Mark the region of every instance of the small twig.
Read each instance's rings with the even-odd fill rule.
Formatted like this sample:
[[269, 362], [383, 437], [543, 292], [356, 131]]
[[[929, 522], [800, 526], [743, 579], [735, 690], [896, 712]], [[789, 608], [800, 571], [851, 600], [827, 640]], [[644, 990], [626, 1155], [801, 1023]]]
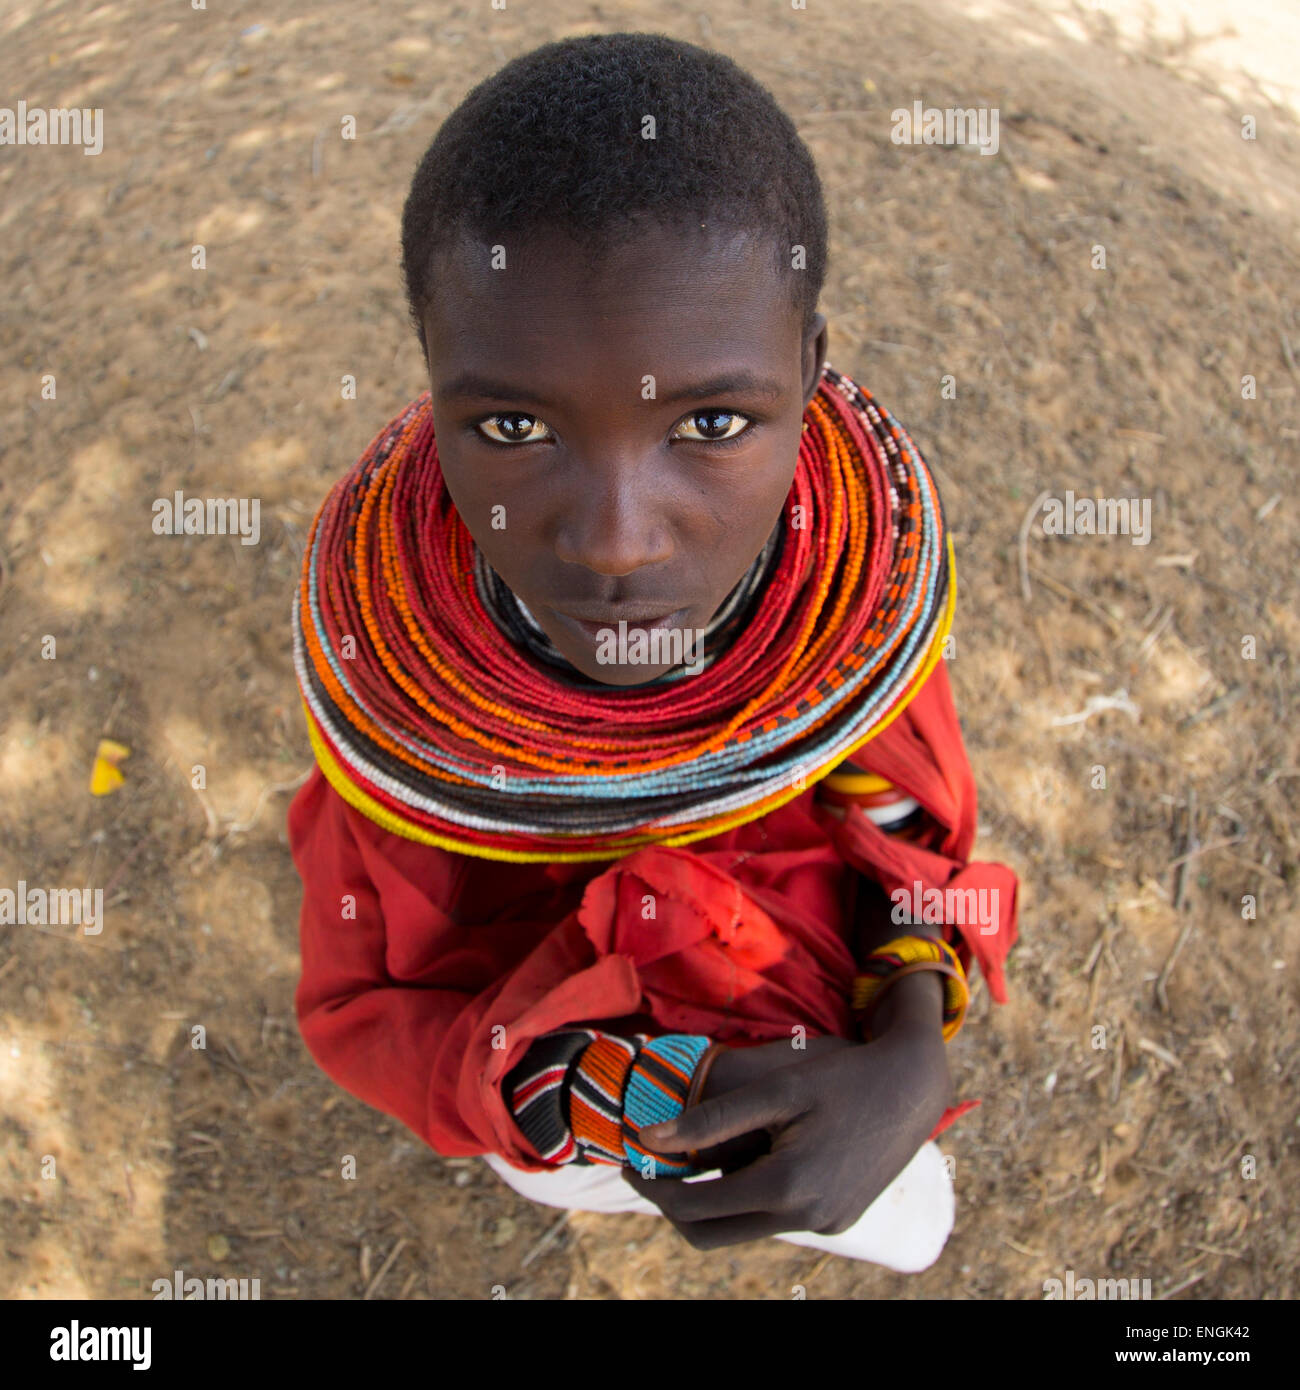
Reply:
[[1094, 1196], [1100, 1198], [1105, 1188], [1107, 1177], [1107, 1162], [1108, 1156], [1106, 1139], [1104, 1135], [1100, 1141], [1098, 1155], [1098, 1170], [1088, 1185]]
[[1044, 1205], [1050, 1205], [1060, 1201], [1065, 1200], [1075, 1195], [1081, 1189], [1082, 1183], [1075, 1183], [1073, 1186], [1060, 1193], [1049, 1196], [1043, 1199]]
[[1099, 960], [1102, 948], [1111, 925], [1108, 923], [1101, 928], [1082, 969], [1083, 974], [1091, 976]]
[[147, 841], [142, 839], [128, 854], [116, 871], [102, 888], [106, 898], [110, 896], [111, 892], [133, 861], [142, 851]]
[[[231, 1043], [227, 1042], [223, 1045], [233, 1065], [246, 1080], [248, 1080], [247, 1074], [243, 1069], [237, 1054]], [[254, 1089], [250, 1084], [250, 1089]]]
[[1145, 1038], [1139, 1038], [1139, 1049], [1152, 1055], [1164, 1062], [1172, 1068], [1178, 1068], [1182, 1065], [1176, 1055], [1150, 1040]]
[[224, 835], [221, 834], [222, 820], [217, 814], [205, 789], [193, 788], [201, 803], [207, 820], [206, 840], [215, 841], [220, 838], [223, 842], [236, 833], [244, 833], [253, 828], [259, 818], [268, 798], [273, 794], [295, 790], [304, 784], [313, 769], [309, 767], [297, 777], [289, 781], [266, 784], [261, 788], [252, 813], [247, 820], [227, 822]]
[[219, 834], [220, 824], [217, 816], [204, 789], [195, 787], [194, 791], [199, 798], [207, 820], [206, 839], [215, 840]]
[[520, 1263], [520, 1270], [524, 1269], [551, 1245], [569, 1220], [570, 1211], [566, 1210], [562, 1215], [532, 1247], [524, 1256]]
[[1052, 495], [1049, 489], [1039, 493], [1025, 514], [1019, 530], [1018, 544], [1020, 580], [1022, 596], [1025, 602], [1029, 602], [1032, 596], [1029, 581], [1028, 548], [1028, 540], [1033, 521], [1043, 503]]
[[111, 709], [101, 728], [101, 737], [108, 737], [110, 728], [112, 728], [118, 712], [125, 698], [125, 691], [119, 691]]
[[314, 764], [296, 778], [286, 782], [268, 784], [262, 788], [252, 814], [246, 822], [234, 822], [227, 827], [225, 839], [236, 833], [243, 833], [252, 828], [258, 819], [269, 795], [294, 790], [303, 785], [310, 775], [315, 765]]
[[370, 1299], [377, 1289], [391, 1266], [404, 1247], [411, 1242], [405, 1237], [400, 1237], [378, 1271], [363, 1296], [363, 1301]]
[[1048, 668], [1049, 683], [1054, 687], [1058, 685], [1056, 666], [1052, 650], [1039, 615], [1032, 614], [1033, 623], [1045, 656]]
[[1151, 649], [1174, 617], [1175, 608], [1171, 605], [1163, 617], [1142, 642], [1136, 656], [1136, 661], [1140, 662], [1144, 660]]
[[1134, 1157], [1131, 1161], [1134, 1166], [1145, 1172], [1157, 1175], [1168, 1181], [1175, 1181], [1175, 1175], [1166, 1169], [1145, 1162]]
[[806, 1275], [801, 1276], [797, 1282], [804, 1285], [810, 1284], [815, 1277], [822, 1271], [833, 1256], [833, 1252], [826, 1252], [813, 1266]]
[[282, 1233], [280, 1237], [281, 1242], [285, 1245], [295, 1263], [300, 1265], [306, 1263], [308, 1257], [307, 1252], [300, 1248], [286, 1235]]
[[1243, 1141], [1237, 1140], [1232, 1144], [1223, 1157], [1214, 1164], [1211, 1169], [1212, 1172], [1219, 1172], [1235, 1162]]
[[1075, 601], [1106, 624], [1114, 638], [1119, 639], [1122, 635], [1121, 625], [1096, 603], [1062, 583], [1036, 566], [1030, 566], [1029, 571], [1036, 578], [1059, 596]]
[[1157, 1297], [1157, 1302], [1170, 1298], [1175, 1294], [1197, 1283], [1205, 1277], [1208, 1271], [1204, 1271], [1181, 1282]]
[[322, 163], [321, 154], [322, 144], [329, 127], [325, 126], [319, 129], [313, 141], [311, 163], [311, 172], [313, 180], [317, 179], [320, 175]]
[[1155, 992], [1158, 1005], [1162, 1012], [1170, 1012], [1170, 1007], [1166, 991], [1166, 987], [1178, 957], [1193, 929], [1194, 923], [1189, 920], [1183, 927], [1171, 952], [1165, 963], [1155, 984]]
[[1108, 961], [1114, 974], [1117, 978], [1121, 976], [1122, 972], [1118, 963], [1113, 953], [1110, 942], [1109, 934], [1103, 943], [1103, 953]]
[[1258, 872], [1268, 874], [1285, 882], [1287, 877], [1278, 870], [1267, 865], [1238, 855], [1233, 857], [1240, 863]]
[[1031, 1258], [1043, 1258], [1046, 1252], [1032, 1250], [1005, 1236], [1000, 1235], [998, 1238], [1004, 1244], [1018, 1253]]
[[1195, 826], [1196, 800], [1195, 787], [1188, 790], [1186, 811], [1187, 815], [1184, 852], [1178, 867], [1178, 878], [1175, 889], [1174, 908], [1176, 912], [1181, 911], [1184, 905], [1186, 884], [1188, 872], [1187, 865], [1197, 845]]
[[224, 1057], [211, 1049], [204, 1049], [204, 1056], [212, 1063], [217, 1063], [234, 1071], [241, 1079], [253, 1095], [260, 1100], [261, 1094], [247, 1073], [239, 1062], [229, 1043], [224, 1045], [229, 1057]]
[[1241, 835], [1229, 839], [1214, 841], [1198, 846], [1190, 852], [1180, 856], [1167, 865], [1166, 869], [1174, 868], [1184, 864], [1202, 855], [1238, 844], [1244, 841], [1248, 836]]
[[1051, 721], [1052, 727], [1062, 727], [1078, 723], [1084, 723], [1095, 714], [1116, 710], [1123, 712], [1136, 720], [1141, 720], [1141, 710], [1133, 701], [1129, 700], [1125, 689], [1120, 689], [1113, 695], [1098, 694], [1089, 696], [1082, 711], [1076, 713], [1054, 717]]
[[1199, 710], [1181, 720], [1178, 726], [1179, 731], [1184, 731], [1206, 719], [1215, 717], [1240, 699], [1244, 693], [1244, 687], [1238, 686], [1213, 700]]
[[216, 386], [209, 389], [207, 400], [220, 400], [231, 390], [239, 384], [244, 375], [244, 368], [242, 364], [238, 364], [227, 372]]

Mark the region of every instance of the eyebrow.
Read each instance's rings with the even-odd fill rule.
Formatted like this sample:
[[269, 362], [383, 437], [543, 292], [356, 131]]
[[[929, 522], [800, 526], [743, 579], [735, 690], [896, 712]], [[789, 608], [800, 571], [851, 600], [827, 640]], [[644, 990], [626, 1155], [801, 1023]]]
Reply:
[[[771, 400], [779, 399], [784, 393], [784, 387], [777, 381], [743, 369], [723, 373], [702, 381], [684, 386], [668, 394], [655, 397], [662, 403], [675, 403], [734, 394], [745, 394]], [[438, 398], [443, 401], [459, 398], [512, 401], [545, 407], [553, 403], [537, 393], [473, 371], [465, 371], [452, 378], [439, 389]]]

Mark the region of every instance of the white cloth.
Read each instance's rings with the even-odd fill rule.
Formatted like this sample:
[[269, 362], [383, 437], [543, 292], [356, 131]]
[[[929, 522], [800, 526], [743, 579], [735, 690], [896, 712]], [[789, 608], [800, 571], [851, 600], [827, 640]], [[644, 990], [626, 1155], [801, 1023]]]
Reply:
[[[945, 1162], [935, 1142], [927, 1140], [901, 1172], [849, 1230], [834, 1236], [801, 1231], [779, 1234], [775, 1239], [877, 1264], [898, 1272], [915, 1274], [936, 1262], [954, 1226], [955, 1197]], [[662, 1216], [662, 1212], [623, 1180], [620, 1169], [602, 1165], [565, 1165], [550, 1171], [536, 1173], [514, 1168], [497, 1154], [483, 1156], [500, 1178], [520, 1195], [544, 1205], [602, 1213], [628, 1212]], [[696, 1179], [663, 1178], [655, 1181], [711, 1181], [722, 1174], [717, 1170]]]

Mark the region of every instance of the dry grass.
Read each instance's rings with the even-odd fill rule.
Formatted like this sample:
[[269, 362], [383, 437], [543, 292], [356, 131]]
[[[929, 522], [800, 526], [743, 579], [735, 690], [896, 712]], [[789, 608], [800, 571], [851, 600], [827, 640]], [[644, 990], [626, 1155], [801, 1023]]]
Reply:
[[[104, 884], [108, 929], [97, 939], [34, 926], [0, 929], [1, 1291], [10, 1297], [142, 1295], [173, 1270], [261, 1277], [263, 1297], [557, 1297], [786, 1298], [801, 1283], [811, 1296], [1038, 1298], [1048, 1276], [1140, 1276], [1171, 1298], [1296, 1297], [1295, 1254], [1281, 1227], [1296, 1180], [1296, 675], [1298, 138], [1292, 111], [1197, 64], [1197, 45], [1119, 30], [1093, 10], [967, 10], [856, 4], [761, 16], [747, 3], [508, 8], [317, 4], [273, 21], [247, 4], [195, 12], [122, 0], [95, 8], [0, 4], [0, 88], [38, 104], [103, 106], [106, 151], [8, 150], [0, 162], [0, 428], [5, 457], [0, 499], [1, 883]], [[423, 382], [395, 271], [398, 211], [423, 144], [470, 84], [514, 54], [567, 31], [655, 28], [728, 51], [774, 89], [817, 155], [833, 210], [832, 362], [867, 385], [906, 424], [937, 470], [956, 540], [962, 588], [951, 674], [981, 792], [980, 854], [1023, 873], [1022, 940], [1008, 971], [1013, 1002], [994, 1011], [982, 989], [954, 1055], [962, 1092], [985, 1100], [944, 1139], [957, 1161], [958, 1226], [939, 1265], [914, 1279], [772, 1242], [699, 1255], [656, 1218], [557, 1214], [521, 1201], [479, 1163], [445, 1162], [326, 1080], [301, 1047], [293, 1020], [299, 886], [285, 847], [284, 806], [310, 757], [293, 686], [287, 613], [306, 527], [327, 486]], [[1152, 499], [1152, 542], [1041, 535], [1028, 499], [1062, 492]], [[919, 98], [934, 106], [989, 104], [1001, 109], [1001, 154], [893, 146], [888, 112]], [[152, 536], [150, 502], [173, 492], [261, 498], [262, 542]], [[105, 732], [131, 745], [124, 788], [100, 801], [85, 793], [91, 754]], [[1240, 140], [1243, 102], [1258, 116], [1258, 140]], [[339, 400], [342, 373], [358, 375], [359, 400]], [[359, 140], [337, 138], [343, 113], [357, 116]], [[339, 1180], [343, 1154], [357, 1155], [358, 1181]], [[189, 269], [193, 243], [208, 247], [207, 272]], [[44, 372], [57, 375], [57, 401], [39, 399]]]

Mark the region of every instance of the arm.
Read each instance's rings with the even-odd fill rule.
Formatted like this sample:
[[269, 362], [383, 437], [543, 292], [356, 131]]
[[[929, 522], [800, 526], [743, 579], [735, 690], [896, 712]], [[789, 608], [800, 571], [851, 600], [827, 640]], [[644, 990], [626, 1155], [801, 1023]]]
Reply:
[[354, 1096], [399, 1119], [441, 1156], [496, 1153], [521, 1170], [538, 1172], [553, 1168], [512, 1116], [506, 1076], [524, 1060], [535, 1041], [584, 1019], [629, 1016], [639, 1008], [641, 987], [633, 962], [620, 954], [595, 955], [567, 896], [542, 866], [499, 866], [388, 834], [348, 806], [316, 770], [294, 800], [289, 813], [290, 845], [305, 890], [300, 924], [302, 970], [295, 1005], [304, 1042], [322, 1070]]
[[474, 997], [470, 990], [411, 987], [392, 980], [386, 966], [387, 931], [380, 897], [335, 793], [317, 770], [294, 800], [289, 813], [290, 847], [305, 889], [300, 919], [301, 973], [294, 1001], [304, 1044], [322, 1070], [340, 1086], [373, 1107], [399, 1119], [438, 1152], [473, 1152], [474, 1135], [464, 1128], [455, 1134], [431, 1123], [430, 1095], [438, 1079], [435, 1060], [455, 1021]]
[[[831, 1037], [811, 1039], [803, 1061], [791, 1064], [786, 1044], [722, 1053], [706, 1081], [698, 1109], [686, 1112], [673, 1127], [656, 1126], [642, 1134], [653, 1146], [672, 1152], [691, 1146], [736, 1141], [747, 1131], [754, 1146], [736, 1174], [694, 1190], [645, 1182], [630, 1173], [627, 1181], [657, 1204], [692, 1245], [703, 1250], [796, 1228], [838, 1234], [848, 1229], [903, 1168], [919, 1146], [958, 1114], [950, 1109], [953, 1087], [943, 1035], [943, 981], [921, 971], [891, 985], [872, 1018], [873, 1039], [865, 1045]], [[893, 921], [891, 902], [874, 879], [858, 875], [850, 944], [860, 965], [871, 951], [900, 935], [937, 935], [937, 927]], [[760, 1129], [773, 1139], [758, 1143]]]
[[[902, 1024], [922, 1038], [930, 1031], [942, 1042], [943, 977], [933, 972], [920, 972], [900, 980], [888, 990], [874, 1016], [873, 1025], [876, 1038], [882, 1037], [897, 1024]], [[930, 936], [941, 940], [941, 929], [936, 926], [917, 923], [895, 923], [890, 916], [894, 906], [877, 883], [859, 874], [855, 910], [853, 949], [855, 961], [861, 966], [871, 952], [902, 935]]]

